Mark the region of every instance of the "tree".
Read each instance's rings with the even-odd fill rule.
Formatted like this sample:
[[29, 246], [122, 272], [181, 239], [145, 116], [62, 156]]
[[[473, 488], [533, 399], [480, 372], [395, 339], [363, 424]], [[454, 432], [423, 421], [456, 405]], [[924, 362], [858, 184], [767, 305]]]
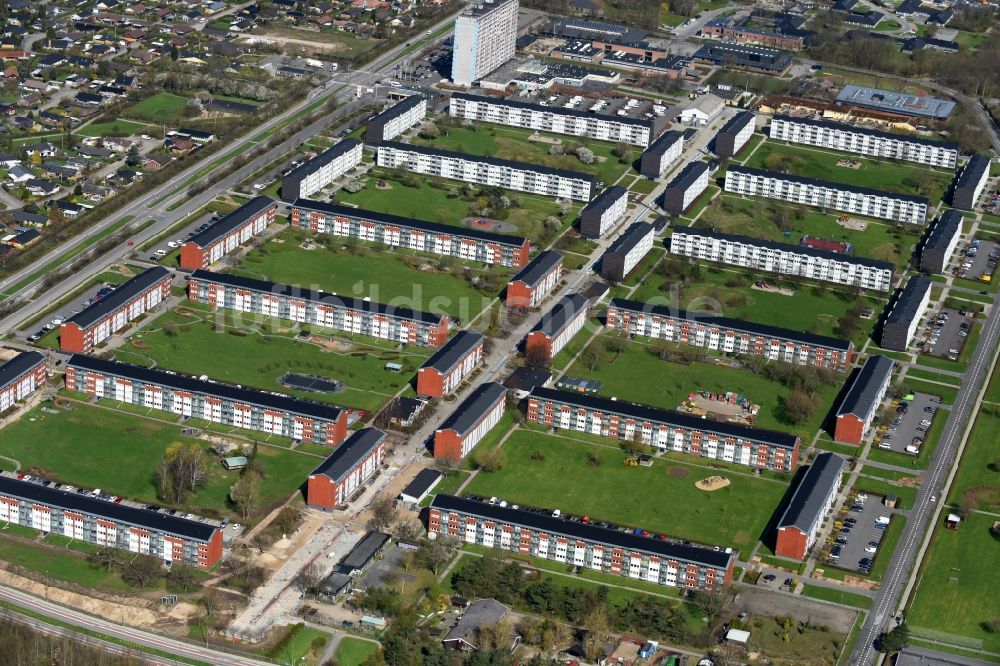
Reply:
[[733, 599], [733, 595], [728, 591], [723, 591], [695, 591], [692, 596], [692, 601], [705, 617], [709, 618], [710, 623], [723, 613]]
[[186, 443], [177, 442], [168, 446], [161, 460], [156, 476], [158, 488], [158, 496], [165, 501], [176, 504], [182, 502], [187, 494], [204, 484], [207, 476], [208, 464], [202, 447], [196, 443]]
[[588, 661], [594, 662], [601, 654], [611, 629], [611, 625], [605, 608], [596, 606], [587, 613], [582, 623], [587, 630], [583, 640], [583, 646]]
[[178, 48], [176, 44], [172, 44], [170, 51], [170, 59], [175, 62], [179, 59], [179, 52]]
[[458, 546], [457, 542], [451, 539], [440, 537], [432, 541], [428, 541], [422, 545], [414, 552], [413, 559], [418, 566], [431, 570], [437, 576], [441, 568], [451, 561]]
[[318, 564], [312, 563], [301, 570], [295, 578], [294, 581], [295, 586], [305, 595], [314, 595], [325, 578], [322, 570]]
[[593, 372], [600, 365], [601, 357], [600, 350], [595, 347], [591, 346], [584, 351], [581, 357], [582, 361], [589, 371]]
[[135, 556], [124, 565], [122, 572], [122, 579], [126, 582], [135, 587], [140, 588], [148, 586], [162, 575], [162, 565], [160, 559], [151, 555], [140, 554]]
[[87, 560], [93, 565], [104, 570], [109, 573], [119, 566], [122, 561], [122, 552], [116, 548], [108, 547], [104, 547], [87, 555]]
[[424, 529], [419, 521], [408, 520], [404, 520], [397, 523], [392, 527], [391, 532], [398, 542], [407, 543], [415, 543], [419, 541], [423, 535]]
[[260, 494], [261, 476], [256, 470], [246, 469], [230, 490], [229, 496], [243, 520], [248, 520], [253, 513]]
[[800, 424], [811, 418], [816, 408], [816, 401], [802, 390], [794, 389], [783, 399], [782, 406], [782, 412], [785, 418], [789, 423], [796, 424]]
[[588, 165], [594, 163], [594, 153], [590, 149], [583, 147], [578, 147], [575, 152], [577, 157], [581, 163]]
[[484, 472], [495, 472], [501, 470], [506, 464], [506, 454], [500, 449], [496, 447], [479, 452], [476, 458], [476, 462], [478, 469]]
[[132, 167], [138, 166], [141, 162], [141, 156], [139, 152], [137, 144], [132, 144], [128, 150], [126, 158], [126, 165]]
[[371, 516], [369, 520], [369, 527], [374, 530], [382, 531], [392, 524], [395, 517], [395, 506], [393, 498], [387, 495], [382, 495], [373, 500], [371, 504]]
[[884, 633], [877, 639], [875, 647], [879, 651], [885, 653], [894, 653], [900, 651], [909, 645], [910, 641], [910, 635], [908, 625], [904, 623], [897, 626], [890, 631]]
[[199, 588], [199, 584], [197, 578], [198, 573], [196, 569], [188, 565], [180, 564], [173, 564], [166, 576], [168, 587], [179, 592], [191, 592]]

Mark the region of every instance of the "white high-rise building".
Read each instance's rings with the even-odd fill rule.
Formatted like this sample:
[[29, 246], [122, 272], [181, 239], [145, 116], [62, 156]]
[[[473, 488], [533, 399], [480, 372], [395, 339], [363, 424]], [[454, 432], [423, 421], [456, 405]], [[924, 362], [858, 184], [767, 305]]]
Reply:
[[471, 5], [456, 18], [453, 43], [452, 79], [455, 84], [468, 87], [506, 62], [514, 56], [518, 22], [518, 0], [479, 0]]

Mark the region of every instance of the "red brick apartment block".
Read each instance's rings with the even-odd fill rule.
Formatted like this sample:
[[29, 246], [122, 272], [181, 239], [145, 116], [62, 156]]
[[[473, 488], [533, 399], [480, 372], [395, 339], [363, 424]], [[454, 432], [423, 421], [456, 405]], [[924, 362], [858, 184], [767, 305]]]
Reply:
[[204, 268], [218, 261], [235, 248], [245, 243], [251, 238], [263, 232], [274, 220], [278, 204], [268, 196], [258, 196], [218, 220], [183, 244], [180, 251], [180, 268], [188, 270], [192, 270]]
[[485, 338], [481, 333], [473, 331], [461, 331], [436, 352], [417, 370], [417, 395], [429, 397], [441, 397], [454, 391], [469, 374], [473, 372], [483, 358]]
[[355, 431], [344, 443], [339, 446], [309, 475], [307, 483], [307, 504], [327, 509], [334, 509], [347, 503], [350, 498], [375, 472], [381, 465], [384, 459], [386, 433], [373, 427]]
[[507, 392], [503, 386], [497, 383], [484, 383], [476, 388], [454, 411], [435, 433], [434, 446], [434, 457], [460, 460], [466, 457], [478, 442], [498, 423], [504, 412]]
[[547, 250], [537, 256], [511, 279], [506, 289], [506, 304], [508, 308], [528, 308], [537, 306], [558, 283], [562, 275], [563, 263], [563, 256], [556, 251]]
[[0, 366], [0, 413], [6, 411], [44, 385], [47, 379], [46, 357], [38, 352], [31, 351], [22, 353]]
[[842, 474], [846, 467], [846, 460], [835, 454], [825, 452], [818, 454], [805, 473], [778, 525], [776, 547], [775, 553], [779, 556], [803, 560], [818, 536], [824, 517], [833, 507], [841, 482]]
[[837, 410], [834, 437], [839, 442], [860, 445], [876, 415], [890, 385], [895, 362], [884, 356], [876, 355], [868, 358], [855, 377]]
[[541, 361], [550, 361], [583, 327], [587, 319], [589, 300], [581, 294], [574, 293], [563, 296], [538, 322], [526, 337], [525, 352], [529, 359]]

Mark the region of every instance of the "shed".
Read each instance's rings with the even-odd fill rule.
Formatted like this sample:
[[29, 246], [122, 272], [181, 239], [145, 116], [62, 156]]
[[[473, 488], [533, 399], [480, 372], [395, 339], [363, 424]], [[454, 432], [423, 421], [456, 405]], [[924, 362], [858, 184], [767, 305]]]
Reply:
[[363, 615], [360, 621], [362, 627], [370, 629], [384, 629], [386, 626], [386, 621], [384, 618], [367, 615]]
[[248, 460], [245, 456], [233, 456], [222, 459], [222, 464], [226, 470], [232, 471], [235, 470], [241, 470], [246, 467]]
[[726, 641], [730, 643], [746, 646], [750, 637], [750, 632], [748, 631], [736, 629], [729, 629], [726, 635]]
[[402, 368], [402, 365], [397, 363], [389, 362], [385, 364], [384, 369], [393, 372], [401, 372]]
[[961, 517], [955, 513], [951, 513], [947, 516], [946, 523], [946, 528], [953, 531], [958, 529], [961, 521]]
[[893, 495], [886, 495], [883, 499], [883, 505], [889, 508], [894, 508], [897, 506], [898, 500], [897, 496]]
[[415, 506], [419, 504], [441, 480], [442, 474], [436, 470], [428, 469], [423, 469], [417, 475], [402, 491], [400, 495], [400, 500], [405, 504], [411, 506]]

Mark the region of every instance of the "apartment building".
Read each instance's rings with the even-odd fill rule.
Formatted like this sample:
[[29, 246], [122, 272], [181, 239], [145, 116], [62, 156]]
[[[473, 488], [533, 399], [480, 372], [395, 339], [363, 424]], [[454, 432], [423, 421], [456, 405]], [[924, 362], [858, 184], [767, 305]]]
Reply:
[[545, 315], [543, 315], [527, 335], [525, 343], [525, 353], [528, 358], [541, 362], [550, 362], [554, 357], [584, 326], [588, 314], [589, 300], [580, 293], [565, 294]]
[[490, 548], [497, 548], [602, 572], [678, 588], [710, 592], [720, 591], [731, 583], [736, 556], [730, 549], [710, 548], [643, 536], [555, 516], [552, 511], [528, 510], [437, 493], [429, 506], [427, 527], [430, 538], [445, 537]]
[[654, 179], [658, 178], [671, 166], [680, 159], [684, 149], [684, 136], [682, 132], [671, 130], [664, 133], [643, 151], [640, 160], [640, 173], [647, 178]]
[[43, 386], [47, 379], [46, 357], [38, 352], [30, 351], [20, 353], [0, 366], [0, 413], [5, 412]]
[[272, 392], [255, 390], [222, 383], [202, 377], [196, 378], [167, 370], [148, 368], [74, 353], [66, 363], [65, 387], [92, 396], [171, 413], [183, 417], [199, 418], [215, 423], [267, 433], [302, 441], [331, 446], [339, 445], [346, 438], [348, 411], [334, 405], [304, 400]]
[[455, 460], [464, 459], [485, 435], [501, 420], [505, 407], [507, 391], [500, 383], [488, 382], [477, 387], [469, 395], [449, 416], [435, 432], [433, 449], [434, 457]]
[[851, 341], [718, 316], [690, 312], [613, 297], [608, 306], [606, 326], [620, 333], [668, 341], [729, 354], [748, 354], [792, 364], [844, 372], [853, 360], [854, 348]]
[[961, 237], [964, 218], [961, 212], [955, 209], [948, 209], [940, 216], [938, 220], [930, 229], [920, 249], [920, 269], [925, 272], [936, 274], [944, 273], [957, 246]]
[[273, 222], [278, 204], [268, 196], [257, 196], [234, 211], [213, 222], [209, 227], [181, 245], [180, 254], [180, 268], [187, 270], [205, 268], [221, 259], [228, 253], [261, 233]]
[[778, 524], [775, 555], [803, 561], [818, 537], [824, 518], [833, 508], [841, 483], [842, 475], [846, 468], [846, 461], [834, 453], [824, 452], [816, 456], [803, 476]]
[[878, 291], [892, 290], [895, 266], [891, 263], [847, 256], [835, 252], [802, 246], [778, 243], [742, 236], [686, 227], [675, 227], [670, 242], [669, 253], [784, 275], [791, 275]]
[[427, 98], [419, 93], [409, 96], [393, 105], [371, 118], [366, 124], [365, 141], [369, 144], [375, 144], [385, 141], [391, 141], [410, 128], [420, 123], [426, 115], [427, 107]]
[[518, 0], [478, 0], [466, 8], [455, 20], [453, 38], [452, 80], [455, 85], [469, 87], [505, 63], [514, 56], [518, 29]]
[[563, 272], [563, 256], [558, 252], [551, 250], [546, 250], [535, 257], [514, 276], [507, 285], [506, 294], [506, 304], [508, 308], [528, 308], [538, 306], [544, 299], [558, 284]]
[[834, 436], [835, 441], [856, 445], [861, 444], [877, 414], [880, 406], [890, 387], [895, 362], [887, 357], [880, 355], [874, 355], [869, 357], [856, 374], [837, 409]]
[[404, 307], [384, 304], [365, 299], [354, 298], [234, 275], [199, 270], [192, 273], [188, 287], [189, 300], [226, 309], [282, 319], [360, 335], [364, 335], [409, 345], [438, 348], [447, 340], [450, 321], [446, 315], [419, 311]]
[[936, 167], [952, 169], [956, 166], [959, 153], [957, 144], [930, 140], [913, 135], [888, 132], [857, 127], [852, 125], [828, 120], [777, 115], [772, 118], [770, 126], [770, 139], [853, 153], [866, 156], [913, 162]]
[[727, 170], [724, 186], [725, 191], [747, 196], [759, 196], [862, 215], [912, 224], [924, 224], [931, 204], [926, 198], [892, 193], [763, 170], [734, 165]]
[[954, 208], [965, 210], [973, 210], [989, 179], [991, 160], [987, 157], [975, 154], [963, 168], [954, 186], [952, 197], [952, 204]]
[[607, 279], [617, 282], [622, 282], [645, 257], [653, 247], [655, 231], [654, 225], [643, 222], [637, 222], [632, 225], [608, 247], [601, 260], [601, 275]]
[[674, 215], [679, 215], [685, 212], [703, 192], [707, 189], [709, 181], [709, 168], [706, 162], [698, 161], [692, 161], [687, 164], [670, 182], [663, 191], [662, 200], [662, 206], [665, 211]]
[[739, 153], [753, 135], [756, 125], [756, 115], [748, 110], [738, 113], [725, 123], [715, 136], [715, 154], [721, 159], [731, 158]]
[[585, 238], [596, 239], [600, 238], [618, 222], [626, 214], [628, 202], [628, 190], [622, 186], [614, 185], [606, 189], [583, 208], [580, 214], [580, 235]]
[[479, 122], [486, 122], [606, 141], [626, 143], [644, 148], [650, 145], [668, 124], [665, 119], [647, 120], [546, 105], [509, 98], [488, 97], [459, 92], [452, 94], [449, 104], [449, 116]]
[[441, 347], [418, 369], [416, 391], [419, 396], [434, 397], [440, 398], [455, 391], [464, 379], [474, 371], [484, 357], [485, 338], [481, 333], [471, 331], [461, 331]]
[[357, 208], [299, 198], [292, 204], [290, 218], [291, 225], [308, 231], [361, 240], [391, 247], [397, 247], [507, 267], [520, 268], [529, 262], [530, 242], [522, 237], [487, 232], [456, 226], [423, 221]]
[[387, 168], [404, 168], [413, 172], [482, 185], [490, 186], [548, 196], [584, 201], [590, 201], [597, 186], [594, 177], [588, 174], [484, 156], [480, 157], [462, 153], [394, 142], [384, 142], [376, 146], [376, 161], [379, 166]]
[[354, 493], [372, 477], [384, 461], [386, 433], [376, 428], [364, 428], [354, 432], [340, 445], [307, 477], [306, 500], [308, 505], [325, 509], [334, 509], [346, 505]]
[[918, 329], [920, 320], [930, 300], [931, 286], [930, 280], [923, 276], [912, 276], [905, 286], [899, 290], [896, 298], [892, 303], [884, 319], [879, 345], [884, 349], [895, 351], [905, 351], [909, 345]]
[[705, 419], [692, 415], [575, 392], [536, 387], [529, 393], [526, 417], [528, 421], [548, 426], [588, 433], [617, 440], [630, 441], [637, 437], [661, 454], [672, 451], [764, 469], [792, 471], [798, 463], [800, 441], [798, 437], [790, 434]]
[[355, 139], [343, 139], [328, 149], [297, 167], [282, 178], [281, 193], [283, 199], [289, 202], [301, 197], [308, 197], [321, 190], [362, 162], [363, 152], [363, 144]]
[[169, 297], [173, 273], [162, 266], [155, 266], [130, 279], [106, 296], [98, 300], [61, 324], [59, 338], [61, 351], [88, 353], [111, 336], [145, 313], [157, 306]]

